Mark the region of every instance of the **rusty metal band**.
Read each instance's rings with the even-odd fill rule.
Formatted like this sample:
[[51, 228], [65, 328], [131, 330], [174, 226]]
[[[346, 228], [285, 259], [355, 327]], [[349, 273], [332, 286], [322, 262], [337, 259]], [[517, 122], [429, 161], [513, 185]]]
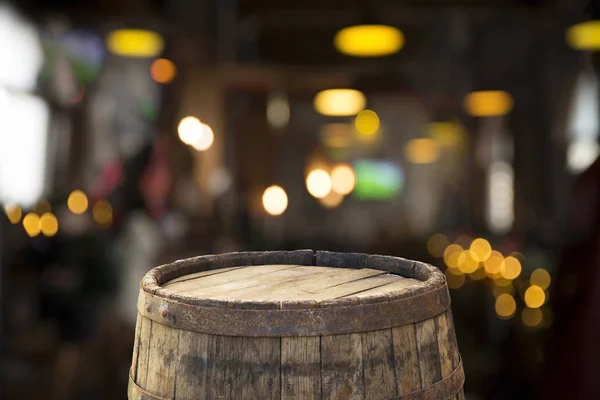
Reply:
[[129, 376], [128, 393], [128, 399], [131, 400], [172, 400], [154, 395], [146, 391], [137, 385], [132, 377], [130, 372]]
[[240, 309], [188, 304], [142, 291], [138, 300], [138, 309], [141, 315], [158, 323], [178, 329], [208, 334], [225, 336], [270, 337], [319, 336], [365, 332], [402, 326], [431, 318], [446, 311], [451, 303], [447, 287], [444, 283], [425, 293], [399, 299], [374, 303], [324, 308], [314, 308], [267, 310]]
[[460, 360], [458, 365], [453, 372], [451, 372], [448, 376], [432, 385], [422, 389], [396, 397], [387, 400], [443, 400], [451, 399], [458, 394], [464, 385], [465, 377], [461, 358]]

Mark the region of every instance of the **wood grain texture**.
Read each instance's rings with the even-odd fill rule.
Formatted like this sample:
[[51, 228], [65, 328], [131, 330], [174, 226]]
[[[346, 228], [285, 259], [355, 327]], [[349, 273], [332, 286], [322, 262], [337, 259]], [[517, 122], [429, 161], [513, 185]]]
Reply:
[[360, 399], [365, 398], [364, 381], [362, 339], [361, 334], [349, 334], [347, 335], [323, 336], [321, 339], [321, 366], [322, 388], [322, 398], [335, 400], [356, 399]]
[[391, 329], [362, 333], [362, 342], [364, 366], [365, 399], [386, 399], [391, 398], [397, 395], [397, 387], [395, 373], [394, 349]]
[[416, 328], [414, 324], [410, 324], [392, 329], [393, 340], [395, 356], [395, 363], [396, 375], [398, 378], [399, 394], [407, 394], [422, 388], [419, 361], [419, 353], [416, 335]]
[[157, 323], [152, 323], [150, 342], [151, 353], [149, 357], [146, 390], [151, 393], [166, 398], [173, 398], [175, 391], [175, 381], [177, 362], [177, 352], [179, 344], [179, 331]]
[[242, 370], [242, 366], [240, 362], [243, 354], [243, 337], [217, 336], [208, 335], [207, 368], [207, 399], [231, 399], [236, 392], [241, 389], [239, 383]]
[[183, 330], [179, 332], [178, 361], [177, 374], [175, 382], [175, 400], [208, 400], [209, 389], [207, 383], [208, 348], [209, 340], [209, 336], [201, 333], [191, 332]]
[[441, 380], [441, 371], [437, 335], [437, 327], [434, 319], [429, 319], [415, 324], [416, 328], [416, 336], [419, 358], [419, 362], [421, 381], [422, 387], [427, 387]]
[[150, 348], [152, 321], [144, 317], [140, 317], [141, 321], [140, 334], [140, 339], [138, 353], [138, 363], [135, 376], [133, 376], [136, 383], [141, 387], [145, 388], [147, 383], [149, 358], [151, 353]]
[[132, 378], [135, 379], [137, 372], [138, 361], [139, 349], [141, 337], [140, 338], [141, 330], [142, 320], [141, 316], [138, 311], [135, 329], [134, 344], [132, 358], [131, 369], [129, 373]]
[[275, 338], [243, 338], [241, 362], [242, 366], [240, 378], [239, 389], [233, 396], [233, 398], [242, 400], [249, 399], [280, 399], [281, 387], [280, 369], [281, 363], [281, 339]]
[[300, 400], [321, 399], [321, 367], [320, 344], [320, 337], [294, 337], [292, 338], [281, 338], [281, 399], [296, 399]]
[[455, 400], [465, 400], [464, 388], [463, 390], [462, 388], [456, 396], [455, 395]]

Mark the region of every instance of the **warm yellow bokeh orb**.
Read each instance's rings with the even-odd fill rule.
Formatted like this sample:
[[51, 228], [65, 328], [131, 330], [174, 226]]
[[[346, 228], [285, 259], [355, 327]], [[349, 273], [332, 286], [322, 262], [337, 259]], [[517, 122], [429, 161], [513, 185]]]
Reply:
[[551, 281], [551, 277], [548, 271], [542, 268], [538, 268], [531, 273], [530, 279], [531, 285], [539, 286], [543, 289], [547, 289], [550, 285]]
[[20, 206], [16, 204], [8, 204], [10, 205], [6, 205], [4, 209], [9, 220], [12, 224], [17, 224], [20, 222], [22, 215], [22, 210]]
[[79, 190], [74, 190], [69, 196], [67, 202], [68, 207], [71, 212], [77, 215], [83, 214], [87, 211], [89, 203], [87, 195], [83, 191]]
[[204, 151], [210, 148], [214, 141], [214, 134], [212, 130], [208, 124], [202, 123], [201, 126], [202, 129], [200, 135], [190, 144], [195, 150], [200, 151]]
[[504, 286], [496, 286], [494, 285], [492, 292], [495, 298], [505, 293], [514, 296], [515, 292], [515, 287], [511, 284], [508, 285]]
[[359, 112], [354, 121], [356, 131], [361, 134], [370, 136], [375, 134], [378, 130], [380, 125], [380, 121], [378, 115], [374, 111], [370, 110], [364, 110]]
[[483, 117], [502, 116], [507, 114], [512, 110], [514, 103], [512, 96], [508, 93], [503, 91], [479, 91], [470, 93], [465, 97], [464, 104], [467, 113], [476, 117]]
[[280, 215], [287, 209], [288, 203], [288, 199], [287, 195], [285, 191], [282, 187], [275, 185], [269, 187], [265, 190], [263, 194], [262, 199], [263, 206], [266, 212], [270, 214], [275, 216]]
[[39, 215], [32, 213], [28, 213], [23, 219], [23, 226], [26, 232], [30, 237], [34, 237], [39, 235], [41, 231], [40, 220]]
[[55, 215], [51, 213], [44, 213], [40, 218], [40, 228], [43, 235], [49, 237], [54, 236], [58, 232], [59, 226], [58, 221]]
[[479, 266], [479, 262], [471, 250], [464, 250], [460, 255], [458, 259], [458, 269], [465, 274], [469, 274], [475, 272]]
[[404, 151], [405, 156], [408, 161], [415, 164], [426, 164], [435, 162], [439, 156], [439, 150], [436, 143], [433, 139], [425, 138], [411, 139], [406, 145]]
[[429, 238], [427, 243], [427, 247], [429, 254], [435, 257], [443, 257], [445, 249], [449, 246], [449, 241], [447, 237], [440, 233], [438, 233], [433, 235]]
[[486, 276], [485, 270], [481, 266], [477, 266], [479, 267], [473, 272], [468, 274], [469, 278], [470, 278], [477, 281], [479, 280], [483, 280]]
[[450, 244], [445, 250], [443, 254], [445, 264], [450, 268], [459, 268], [459, 259], [464, 249], [460, 245], [454, 244]]
[[331, 190], [331, 179], [329, 175], [325, 170], [320, 169], [316, 169], [311, 171], [308, 175], [306, 179], [306, 186], [308, 191], [313, 197], [318, 198], [322, 198], [326, 196]]
[[485, 239], [481, 238], [477, 238], [470, 244], [470, 249], [475, 258], [480, 262], [484, 262], [489, 259], [492, 252], [492, 248], [489, 242]]
[[154, 81], [158, 83], [165, 84], [171, 82], [175, 78], [177, 71], [175, 64], [170, 60], [164, 58], [160, 58], [153, 61], [150, 67], [150, 74]]
[[366, 107], [366, 99], [363, 93], [357, 90], [351, 89], [330, 89], [319, 92], [314, 99], [314, 107], [317, 112], [323, 115], [330, 116], [349, 116], [356, 115]]
[[522, 321], [525, 326], [531, 327], [535, 327], [539, 326], [542, 321], [543, 317], [541, 309], [537, 308], [524, 308], [522, 312]]
[[343, 202], [344, 198], [344, 196], [334, 191], [330, 191], [325, 197], [321, 198], [318, 199], [320, 204], [324, 206], [325, 208], [329, 208], [332, 209], [337, 207]]
[[487, 273], [491, 275], [498, 274], [500, 273], [503, 267], [504, 263], [504, 257], [500, 252], [493, 250], [488, 258], [484, 263], [484, 267]]
[[513, 281], [511, 280], [500, 277], [501, 278], [495, 278], [493, 282], [496, 287], [505, 287], [511, 285]]
[[164, 47], [164, 41], [162, 37], [156, 33], [151, 31], [139, 29], [122, 29], [111, 32], [106, 39], [106, 44], [109, 51], [114, 54], [125, 57], [144, 58], [149, 58], [154, 57], [160, 54]]
[[92, 215], [95, 222], [102, 226], [107, 226], [112, 223], [113, 215], [112, 207], [107, 201], [103, 200], [99, 200], [99, 201], [95, 203], [92, 209]]
[[500, 272], [503, 278], [510, 280], [516, 279], [521, 273], [522, 267], [520, 261], [514, 257], [509, 256], [504, 259], [504, 263], [501, 266]]
[[350, 194], [353, 190], [355, 186], [356, 182], [356, 177], [353, 169], [350, 165], [346, 164], [336, 165], [332, 170], [331, 175], [331, 185], [332, 191], [344, 196]]
[[376, 57], [389, 55], [400, 51], [404, 44], [404, 35], [400, 30], [394, 27], [385, 25], [367, 24], [369, 25], [357, 25], [344, 28], [337, 33], [334, 38], [334, 44], [337, 50], [344, 54], [356, 57]]
[[571, 47], [577, 50], [596, 50], [600, 49], [600, 21], [596, 20], [591, 20], [574, 25], [567, 30], [566, 35], [566, 41]]
[[514, 297], [506, 293], [504, 293], [499, 295], [496, 299], [495, 304], [495, 311], [498, 316], [502, 318], [511, 318], [514, 314], [516, 310], [516, 303]]
[[542, 306], [546, 300], [546, 296], [544, 291], [541, 287], [533, 285], [528, 288], [525, 292], [524, 298], [526, 305], [530, 308], [538, 308]]

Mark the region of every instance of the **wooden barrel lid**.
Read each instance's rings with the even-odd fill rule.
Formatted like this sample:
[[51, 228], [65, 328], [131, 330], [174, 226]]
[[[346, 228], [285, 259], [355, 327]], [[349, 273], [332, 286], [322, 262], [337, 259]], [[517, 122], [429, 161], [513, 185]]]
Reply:
[[268, 252], [232, 253], [216, 256], [205, 256], [179, 261], [153, 269], [143, 280], [138, 306], [141, 314], [159, 323], [187, 330], [230, 336], [313, 336], [370, 331], [408, 324], [427, 319], [444, 312], [449, 307], [449, 297], [444, 276], [437, 268], [418, 262], [395, 257], [349, 253], [339, 253], [303, 250], [291, 252]]

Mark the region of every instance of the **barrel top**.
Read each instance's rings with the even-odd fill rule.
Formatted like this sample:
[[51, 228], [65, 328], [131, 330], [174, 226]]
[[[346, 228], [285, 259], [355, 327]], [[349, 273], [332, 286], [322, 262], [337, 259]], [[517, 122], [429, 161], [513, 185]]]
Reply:
[[374, 297], [384, 298], [391, 293], [400, 293], [416, 289], [423, 286], [424, 282], [413, 278], [409, 278], [379, 270], [367, 268], [360, 269], [278, 264], [269, 265], [232, 267], [207, 271], [186, 275], [169, 281], [162, 285], [165, 294], [183, 294], [200, 299], [246, 302], [254, 301], [280, 303], [287, 302], [313, 301], [320, 304], [336, 299], [356, 299]]

